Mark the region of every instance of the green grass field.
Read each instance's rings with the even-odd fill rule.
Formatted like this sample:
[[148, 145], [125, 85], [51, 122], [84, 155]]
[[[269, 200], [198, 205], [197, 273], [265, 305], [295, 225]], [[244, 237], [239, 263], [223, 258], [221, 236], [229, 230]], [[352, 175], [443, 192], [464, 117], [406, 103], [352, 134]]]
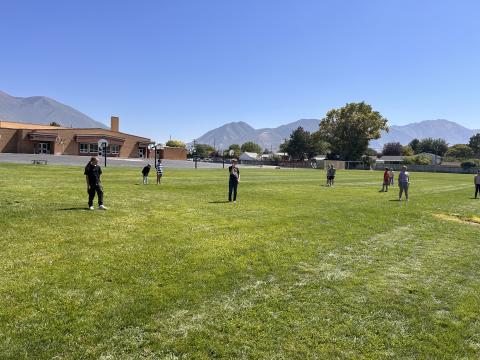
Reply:
[[397, 202], [397, 188], [380, 194], [382, 172], [338, 171], [335, 189], [323, 187], [326, 172], [317, 170], [243, 169], [237, 204], [225, 203], [228, 187], [226, 170], [167, 170], [163, 185], [141, 186], [140, 169], [104, 168], [105, 203], [109, 211], [85, 211], [87, 197], [83, 168], [1, 164], [0, 169], [0, 359], [198, 359], [221, 358], [244, 359], [371, 359], [480, 358], [480, 226], [473, 223], [480, 212], [480, 200], [473, 200], [472, 175], [412, 173], [410, 202]]

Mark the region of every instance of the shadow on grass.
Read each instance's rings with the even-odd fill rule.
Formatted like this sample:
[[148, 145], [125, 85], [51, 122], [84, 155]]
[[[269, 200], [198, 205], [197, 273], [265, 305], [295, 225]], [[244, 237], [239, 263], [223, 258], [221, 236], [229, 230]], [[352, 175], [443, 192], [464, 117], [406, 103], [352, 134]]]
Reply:
[[55, 210], [58, 211], [85, 211], [89, 210], [88, 208], [84, 207], [73, 207], [69, 208], [62, 208]]
[[219, 201], [210, 201], [209, 204], [218, 204], [229, 203], [228, 199], [227, 201], [223, 201], [217, 200]]

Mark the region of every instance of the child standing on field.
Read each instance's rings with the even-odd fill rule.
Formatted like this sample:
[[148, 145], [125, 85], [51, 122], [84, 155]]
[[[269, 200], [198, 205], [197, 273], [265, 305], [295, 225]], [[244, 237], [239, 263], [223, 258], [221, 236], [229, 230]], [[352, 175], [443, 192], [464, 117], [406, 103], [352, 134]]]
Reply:
[[148, 184], [148, 176], [150, 171], [151, 165], [149, 164], [142, 169], [143, 180], [143, 184], [146, 185]]
[[389, 170], [389, 168], [387, 167], [384, 172], [383, 177], [383, 183], [382, 188], [380, 192], [388, 192], [388, 187], [390, 183]]
[[480, 169], [479, 171], [478, 169], [477, 174], [474, 178], [475, 190], [475, 199], [477, 199], [477, 196], [480, 192]]
[[161, 159], [159, 159], [156, 166], [157, 181], [156, 183], [157, 185], [160, 184], [162, 176], [163, 176], [163, 165]]
[[389, 184], [390, 186], [394, 186], [394, 171], [392, 167], [389, 172]]

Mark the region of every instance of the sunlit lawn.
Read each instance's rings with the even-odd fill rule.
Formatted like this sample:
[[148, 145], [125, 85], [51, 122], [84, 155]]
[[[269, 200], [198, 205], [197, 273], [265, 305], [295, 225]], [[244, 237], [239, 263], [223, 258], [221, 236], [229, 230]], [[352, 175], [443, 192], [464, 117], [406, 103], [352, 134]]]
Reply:
[[85, 211], [87, 196], [83, 168], [1, 164], [0, 169], [0, 359], [157, 359], [242, 358], [246, 359], [405, 358], [480, 358], [480, 226], [473, 223], [480, 214], [480, 200], [473, 200], [472, 175], [412, 173], [411, 202], [397, 202], [397, 188], [380, 194], [382, 172], [338, 171], [335, 188], [324, 187], [325, 172], [318, 170], [243, 169], [237, 204], [226, 203], [228, 184], [226, 170], [167, 170], [162, 185], [141, 185], [140, 169], [104, 168], [105, 203], [109, 211]]

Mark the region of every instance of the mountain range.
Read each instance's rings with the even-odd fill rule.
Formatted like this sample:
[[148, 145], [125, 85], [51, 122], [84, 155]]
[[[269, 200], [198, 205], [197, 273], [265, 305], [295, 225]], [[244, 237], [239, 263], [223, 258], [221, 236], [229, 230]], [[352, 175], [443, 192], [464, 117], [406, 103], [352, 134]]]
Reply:
[[[268, 128], [256, 129], [244, 122], [233, 122], [209, 131], [197, 139], [197, 143], [209, 144], [219, 149], [224, 149], [233, 144], [241, 144], [247, 141], [252, 141], [258, 144], [263, 148], [276, 150], [285, 139], [288, 139], [292, 131], [300, 126], [311, 133], [318, 130], [320, 120], [316, 119], [302, 119], [291, 123], [274, 128]], [[415, 123], [411, 123], [406, 125], [393, 125], [389, 127], [389, 132], [383, 132], [380, 139], [371, 141], [370, 146], [377, 150], [381, 150], [384, 144], [390, 142], [399, 142], [405, 145], [415, 138], [421, 139], [430, 137], [435, 138], [444, 138], [450, 145], [461, 143], [468, 143], [470, 137], [480, 131], [467, 128], [454, 122], [442, 119], [435, 120], [427, 120]]]
[[21, 97], [14, 97], [4, 92], [0, 91], [0, 120], [26, 123], [43, 124], [48, 124], [55, 122], [62, 126], [68, 127], [85, 128], [108, 128], [102, 123], [98, 122], [77, 110], [67, 105], [61, 103], [48, 97], [43, 96]]

